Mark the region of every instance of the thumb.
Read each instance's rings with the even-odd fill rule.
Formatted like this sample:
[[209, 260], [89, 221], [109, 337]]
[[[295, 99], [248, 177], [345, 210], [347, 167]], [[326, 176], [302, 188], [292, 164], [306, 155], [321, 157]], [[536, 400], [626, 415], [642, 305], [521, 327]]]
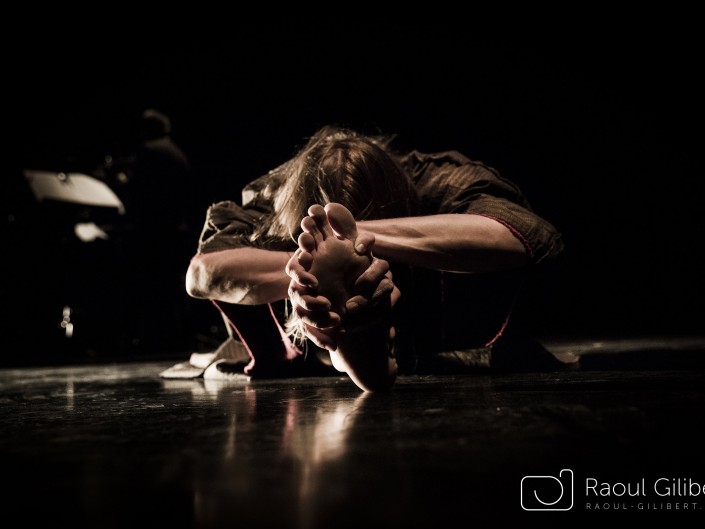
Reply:
[[375, 243], [375, 238], [374, 234], [367, 232], [360, 232], [357, 238], [354, 243], [355, 245], [355, 251], [360, 255], [368, 255], [371, 251]]

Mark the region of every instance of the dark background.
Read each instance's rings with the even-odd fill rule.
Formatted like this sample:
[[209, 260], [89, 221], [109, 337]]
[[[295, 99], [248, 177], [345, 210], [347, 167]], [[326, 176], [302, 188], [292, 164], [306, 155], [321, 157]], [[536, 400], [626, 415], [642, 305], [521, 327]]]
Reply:
[[[33, 206], [19, 172], [24, 168], [93, 171], [106, 155], [119, 156], [129, 143], [142, 110], [155, 107], [171, 117], [175, 139], [193, 163], [193, 211], [202, 212], [215, 200], [238, 198], [242, 185], [290, 157], [299, 145], [321, 125], [332, 123], [364, 131], [398, 134], [398, 147], [429, 151], [455, 149], [493, 166], [520, 186], [536, 210], [563, 233], [568, 257], [550, 302], [541, 302], [534, 313], [538, 334], [551, 337], [660, 336], [701, 334], [703, 329], [702, 165], [700, 161], [703, 115], [699, 41], [684, 31], [666, 39], [657, 32], [594, 31], [580, 34], [569, 31], [540, 41], [472, 38], [466, 24], [337, 24], [298, 23], [241, 24], [223, 37], [184, 40], [162, 35], [132, 39], [64, 34], [60, 39], [40, 39], [7, 60], [5, 105], [8, 142], [2, 201], [5, 273], [2, 316], [7, 345], [0, 362], [69, 361], [194, 350], [215, 344], [223, 329], [208, 302], [185, 299], [190, 314], [177, 324], [176, 343], [144, 351], [129, 340], [116, 340], [107, 321], [123, 322], [135, 304], [151, 303], [150, 292], [131, 291], [119, 278], [111, 252], [86, 246], [69, 253], [42, 235], [41, 224], [60, 225], [61, 219]], [[75, 309], [88, 321], [100, 320], [89, 341], [65, 341], [58, 326], [64, 300], [86, 290]], [[185, 271], [188, 262], [174, 264]]]

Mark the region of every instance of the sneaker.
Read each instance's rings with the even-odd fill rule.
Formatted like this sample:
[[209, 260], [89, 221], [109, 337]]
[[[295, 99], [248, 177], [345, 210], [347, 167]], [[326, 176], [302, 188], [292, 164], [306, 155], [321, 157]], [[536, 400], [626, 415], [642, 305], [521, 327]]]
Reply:
[[245, 365], [241, 362], [231, 362], [226, 359], [219, 359], [210, 364], [203, 373], [204, 380], [234, 380], [249, 381], [251, 377], [245, 374], [243, 371]]
[[220, 360], [225, 360], [230, 363], [246, 365], [251, 360], [248, 351], [241, 342], [235, 340], [229, 336], [218, 348], [213, 351], [206, 353], [192, 353], [188, 362], [181, 362], [159, 373], [160, 377], [166, 379], [191, 379], [203, 377], [205, 372], [209, 366]]

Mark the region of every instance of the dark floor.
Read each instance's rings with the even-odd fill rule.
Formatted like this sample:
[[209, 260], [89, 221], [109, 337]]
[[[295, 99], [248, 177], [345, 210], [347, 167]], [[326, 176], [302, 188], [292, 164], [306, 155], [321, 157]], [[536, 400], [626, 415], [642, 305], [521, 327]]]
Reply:
[[[264, 527], [268, 528], [485, 527], [510, 520], [544, 525], [622, 521], [641, 522], [658, 517], [678, 527], [705, 515], [705, 340], [630, 341], [606, 343], [579, 342], [555, 346], [585, 354], [581, 368], [564, 372], [402, 377], [389, 394], [363, 394], [346, 378], [289, 379], [265, 381], [166, 381], [156, 376], [169, 362], [0, 370], [2, 500], [4, 519], [21, 516], [17, 527]], [[559, 498], [554, 480], [521, 480], [525, 476], [558, 476], [562, 468], [574, 471], [573, 505], [569, 512], [525, 512], [524, 507], [540, 507], [534, 498]], [[614, 486], [610, 497], [587, 496], [588, 478]], [[620, 483], [641, 491], [638, 497], [620, 496]], [[556, 508], [570, 508], [568, 482]]]

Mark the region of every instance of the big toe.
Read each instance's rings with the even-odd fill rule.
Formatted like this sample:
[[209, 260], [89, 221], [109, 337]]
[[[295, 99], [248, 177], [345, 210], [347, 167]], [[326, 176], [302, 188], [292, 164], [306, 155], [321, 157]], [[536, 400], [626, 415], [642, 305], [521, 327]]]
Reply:
[[330, 225], [337, 236], [350, 240], [355, 241], [357, 237], [357, 227], [355, 219], [349, 210], [339, 203], [328, 203], [325, 207], [327, 218]]

